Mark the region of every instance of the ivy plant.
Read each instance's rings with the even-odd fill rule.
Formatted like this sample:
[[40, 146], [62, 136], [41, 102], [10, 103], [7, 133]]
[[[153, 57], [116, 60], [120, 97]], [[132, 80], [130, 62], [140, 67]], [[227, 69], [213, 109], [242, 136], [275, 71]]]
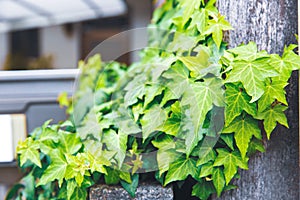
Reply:
[[128, 66], [114, 62], [102, 63], [99, 55], [90, 58], [87, 63], [80, 62], [81, 75], [77, 91], [71, 103], [65, 94], [60, 96], [61, 105], [67, 106], [70, 119], [59, 124], [50, 125], [49, 121], [37, 129], [24, 141], [19, 143], [17, 151], [20, 166], [26, 173], [25, 177], [13, 187], [6, 199], [86, 199], [88, 188], [97, 183], [121, 184], [133, 197], [139, 182], [152, 177], [164, 186], [171, 184], [179, 184], [191, 177], [195, 182], [191, 195], [207, 200], [211, 194], [216, 193], [219, 197], [223, 191], [235, 188], [232, 184], [232, 180], [239, 177], [238, 169], [248, 169], [248, 161], [250, 156], [257, 151], [264, 152], [262, 141], [264, 133], [269, 140], [273, 131], [278, 124], [288, 127], [287, 119], [284, 112], [288, 107], [285, 90], [292, 71], [300, 69], [300, 57], [293, 52], [297, 45], [286, 46], [282, 56], [258, 50], [257, 45], [252, 42], [227, 50], [223, 37], [223, 32], [233, 29], [215, 7], [215, 0], [168, 0], [154, 12], [152, 22], [149, 26], [149, 44], [141, 53], [141, 61]]

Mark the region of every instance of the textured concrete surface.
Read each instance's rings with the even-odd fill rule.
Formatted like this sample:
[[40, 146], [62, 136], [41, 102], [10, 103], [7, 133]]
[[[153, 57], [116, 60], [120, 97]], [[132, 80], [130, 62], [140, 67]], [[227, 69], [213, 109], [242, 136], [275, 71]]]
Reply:
[[[290, 128], [289, 130], [279, 126], [272, 135], [270, 141], [265, 140], [266, 153], [257, 155], [251, 158], [248, 171], [241, 171], [241, 179], [235, 182], [239, 189], [224, 193], [220, 198], [214, 198], [212, 199], [233, 200], [299, 200], [299, 194], [299, 128], [298, 111], [299, 107], [298, 80], [298, 74], [296, 71], [293, 75], [290, 81], [290, 85], [286, 88], [290, 108], [287, 112]], [[297, 0], [218, 0], [218, 6], [222, 14], [228, 16], [226, 17], [236, 30], [226, 35], [230, 47], [234, 47], [243, 42], [255, 41], [258, 45], [260, 49], [264, 49], [271, 53], [282, 53], [285, 44], [296, 43], [294, 35], [297, 31]]]
[[173, 191], [171, 187], [167, 187], [163, 188], [162, 186], [155, 184], [143, 184], [143, 183], [138, 186], [136, 193], [136, 197], [135, 198], [131, 198], [127, 192], [120, 186], [109, 186], [104, 184], [100, 184], [95, 186], [90, 189], [89, 195], [89, 199], [92, 200], [172, 200], [173, 198]]

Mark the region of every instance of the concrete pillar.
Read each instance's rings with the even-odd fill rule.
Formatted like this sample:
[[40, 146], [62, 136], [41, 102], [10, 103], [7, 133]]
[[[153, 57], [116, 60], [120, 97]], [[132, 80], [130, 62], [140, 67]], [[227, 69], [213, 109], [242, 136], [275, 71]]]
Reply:
[[[143, 28], [147, 27], [150, 22], [152, 14], [152, 1], [150, 0], [126, 0], [129, 6], [130, 14], [129, 12], [130, 22], [130, 29]], [[131, 62], [135, 62], [139, 60], [139, 54], [137, 49], [141, 46], [146, 46], [148, 40], [147, 31], [146, 29], [140, 29], [136, 31], [134, 31], [132, 35], [131, 33], [130, 44], [130, 49], [133, 50], [137, 50], [133, 52], [132, 52], [130, 57], [131, 61]]]
[[4, 68], [4, 64], [7, 56], [9, 53], [9, 34], [6, 32], [1, 33], [0, 31], [0, 70]]
[[81, 36], [80, 31], [80, 24], [73, 24], [69, 26], [71, 26], [71, 30], [67, 31], [66, 27], [62, 26], [54, 26], [43, 28], [41, 28], [39, 32], [40, 50], [41, 55], [53, 55], [54, 61], [54, 68], [76, 68], [78, 61], [80, 57], [80, 40]]

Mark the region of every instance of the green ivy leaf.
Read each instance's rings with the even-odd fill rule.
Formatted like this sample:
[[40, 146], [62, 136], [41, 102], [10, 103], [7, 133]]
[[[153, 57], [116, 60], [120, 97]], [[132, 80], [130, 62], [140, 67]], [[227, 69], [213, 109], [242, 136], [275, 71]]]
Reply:
[[237, 172], [238, 167], [242, 168], [243, 169], [248, 169], [247, 162], [247, 160], [245, 161], [241, 158], [240, 153], [236, 151], [232, 152], [230, 152], [225, 149], [217, 149], [218, 155], [214, 163], [214, 166], [224, 166], [224, 171], [226, 183], [227, 186], [231, 180], [235, 175]]
[[234, 145], [234, 141], [233, 134], [223, 134], [221, 135], [220, 136], [220, 137], [231, 150], [234, 150], [235, 149]]
[[276, 100], [286, 105], [288, 105], [287, 101], [286, 100], [286, 93], [284, 89], [288, 84], [287, 82], [280, 80], [266, 80], [266, 88], [264, 93], [258, 102], [258, 111], [261, 112], [268, 108], [272, 103]]
[[151, 141], [154, 147], [158, 148], [157, 155], [156, 157], [159, 171], [159, 176], [160, 176], [169, 169], [170, 164], [174, 162], [181, 154], [175, 151], [175, 147], [176, 143], [174, 139], [171, 136], [165, 135], [163, 137], [159, 137], [159, 139]]
[[83, 181], [84, 181], [84, 177], [85, 175], [89, 176], [90, 174], [88, 170], [90, 169], [89, 162], [88, 164], [87, 157], [86, 153], [79, 153], [75, 156], [71, 155], [66, 155], [67, 162], [68, 164], [66, 169], [65, 178], [67, 180], [75, 178], [75, 180], [78, 186], [81, 186]]
[[202, 180], [193, 186], [192, 192], [192, 196], [196, 196], [202, 200], [207, 200], [210, 196], [212, 194], [216, 192], [216, 191], [212, 182], [209, 182], [207, 181]]
[[190, 83], [190, 87], [186, 88], [186, 90], [182, 98], [181, 102], [182, 106], [189, 105], [190, 114], [195, 130], [194, 134], [198, 134], [202, 126], [208, 112], [213, 108], [213, 104], [220, 107], [224, 105], [224, 97], [223, 95], [224, 91], [222, 88], [222, 80], [215, 78], [204, 79], [204, 82], [200, 82]]
[[159, 130], [159, 127], [163, 125], [163, 124], [167, 118], [166, 112], [158, 105], [154, 105], [151, 109], [145, 111], [145, 113], [142, 119], [141, 119], [143, 139], [144, 140], [149, 137], [149, 135], [155, 131]]
[[200, 146], [198, 152], [199, 160], [197, 162], [197, 166], [202, 165], [210, 161], [214, 161], [216, 157], [216, 152], [215, 154], [214, 146], [216, 145], [218, 138], [210, 137], [206, 136], [203, 140], [201, 144], [198, 146]]
[[187, 155], [188, 157], [192, 152], [193, 150], [197, 145], [200, 140], [202, 140], [204, 132], [202, 128], [202, 127], [198, 130], [196, 131], [195, 125], [193, 124], [193, 120], [191, 117], [190, 110], [186, 110], [186, 112], [183, 118], [183, 122], [182, 131], [181, 135], [183, 135], [185, 139], [185, 152]]
[[181, 64], [179, 63], [177, 63], [173, 66], [162, 75], [164, 77], [172, 80], [168, 80], [166, 84], [167, 87], [176, 98], [180, 98], [189, 86], [189, 73], [188, 69]]
[[167, 119], [165, 123], [163, 123], [159, 128], [158, 126], [158, 130], [164, 132], [169, 135], [176, 136], [180, 130], [180, 125], [182, 118], [181, 113], [181, 109], [180, 104], [178, 101], [172, 105], [171, 108], [172, 114]]
[[214, 166], [213, 167], [213, 163], [212, 161], [208, 161], [208, 162], [204, 164], [201, 166], [199, 178], [207, 177], [208, 176], [212, 175]]
[[213, 185], [214, 185], [217, 192], [218, 197], [220, 197], [221, 194], [225, 186], [225, 179], [224, 174], [222, 169], [218, 167], [219, 168], [214, 168], [213, 171], [212, 177], [213, 181]]
[[236, 142], [236, 144], [240, 151], [243, 159], [245, 158], [249, 143], [252, 137], [253, 136], [254, 136], [259, 139], [261, 139], [261, 132], [259, 128], [256, 120], [249, 116], [245, 116], [247, 117], [239, 117], [234, 120], [229, 126], [224, 128], [222, 132], [223, 133], [234, 133], [234, 137]]
[[292, 71], [300, 69], [300, 57], [296, 54], [295, 54], [293, 50], [296, 46], [290, 45], [289, 47], [285, 47], [284, 52], [282, 57], [276, 54], [272, 54], [271, 57], [271, 62], [270, 64], [277, 69], [277, 70], [280, 74], [280, 77], [278, 77], [279, 79], [284, 81], [286, 82], [290, 77]]
[[25, 161], [29, 160], [39, 167], [41, 168], [42, 167], [40, 157], [39, 150], [38, 152], [39, 146], [38, 141], [34, 141], [31, 136], [23, 142], [19, 142], [18, 146], [17, 147], [17, 153], [20, 154], [20, 166], [22, 166], [27, 162]]
[[130, 114], [128, 110], [121, 104], [118, 109], [118, 118], [117, 116], [114, 120], [113, 118], [113, 125], [118, 125], [120, 131], [128, 135], [130, 134], [134, 134], [139, 133], [141, 132], [141, 128], [138, 126], [134, 120], [134, 119]]
[[146, 87], [145, 97], [144, 104], [144, 108], [150, 103], [154, 100], [155, 97], [159, 95], [163, 92], [164, 88], [162, 85], [154, 84], [153, 85], [147, 86]]
[[190, 56], [182, 57], [178, 57], [178, 59], [184, 63], [187, 68], [191, 71], [191, 76], [194, 77], [201, 78], [207, 74], [208, 73], [204, 70], [207, 68], [212, 64], [209, 60], [210, 56], [210, 52], [208, 48], [204, 46], [199, 50], [197, 56]]
[[235, 60], [239, 60], [252, 61], [256, 60], [256, 59], [269, 57], [268, 53], [266, 51], [262, 51], [258, 52], [257, 46], [256, 43], [252, 42], [250, 42], [246, 45], [242, 45], [238, 47], [231, 49], [228, 50], [228, 52], [234, 53], [236, 56]]
[[117, 134], [114, 130], [110, 129], [103, 134], [103, 143], [105, 143], [109, 151], [115, 151], [116, 153], [115, 157], [118, 163], [119, 168], [121, 168], [122, 165], [126, 155], [126, 152], [128, 135], [127, 135], [120, 131]]
[[23, 178], [22, 179], [22, 183], [26, 186], [22, 192], [22, 196], [23, 194], [26, 199], [34, 199], [35, 195], [35, 187], [34, 189], [35, 183], [35, 178], [32, 173], [31, 173], [27, 175]]
[[70, 179], [72, 180], [67, 181], [67, 190], [66, 188], [67, 192], [67, 199], [70, 200], [71, 200], [72, 194], [73, 196], [74, 191], [77, 186], [77, 184], [75, 180], [74, 179]]
[[83, 140], [84, 140], [90, 135], [99, 140], [101, 139], [102, 135], [102, 127], [99, 126], [95, 110], [93, 109], [91, 109], [85, 116], [79, 127], [77, 127], [77, 135]]
[[70, 199], [86, 200], [87, 198], [87, 189], [85, 188], [79, 187], [75, 187], [74, 191]]
[[[165, 57], [154, 58], [152, 66], [151, 74], [153, 75], [151, 77], [153, 82], [156, 82], [163, 72], [169, 69], [174, 62], [176, 61], [176, 57], [171, 54], [172, 55], [161, 55]], [[162, 88], [161, 86], [160, 88]], [[146, 103], [146, 100], [145, 101]]]
[[166, 176], [164, 185], [166, 185], [170, 183], [170, 182], [177, 181], [185, 180], [189, 174], [190, 175], [193, 177], [196, 177], [197, 175], [196, 161], [194, 159], [190, 158], [181, 157], [178, 159], [170, 165], [168, 172]]
[[104, 175], [104, 179], [106, 184], [111, 185], [115, 185], [119, 183], [120, 179], [120, 175], [118, 170], [117, 169], [113, 169], [113, 168], [108, 167], [106, 169], [107, 171], [107, 175]]
[[37, 186], [44, 185], [52, 181], [57, 180], [58, 180], [60, 186], [62, 185], [64, 177], [65, 177], [67, 166], [68, 165], [64, 155], [63, 156], [62, 152], [57, 149], [50, 151], [49, 154], [51, 161], [50, 165], [47, 167], [37, 185]]
[[201, 2], [202, 1], [196, 0], [179, 0], [180, 5], [183, 9], [184, 7], [183, 16], [182, 14], [183, 21], [183, 25], [189, 20], [195, 9], [199, 9]]
[[255, 153], [257, 152], [255, 151], [265, 152], [265, 148], [261, 140], [255, 139], [257, 138], [252, 138], [252, 139], [249, 145], [248, 150], [247, 156], [249, 157]]
[[59, 131], [60, 139], [60, 145], [59, 143], [60, 148], [62, 148], [65, 152], [69, 154], [73, 154], [77, 153], [80, 148], [82, 147], [82, 143], [79, 137], [75, 133], [71, 133], [64, 131]]
[[190, 26], [190, 27], [194, 28], [192, 27], [197, 27], [197, 28], [201, 35], [204, 32], [206, 23], [206, 13], [205, 9], [200, 9], [200, 11], [196, 10], [195, 11], [191, 17], [192, 19]]
[[144, 73], [137, 75], [133, 80], [129, 82], [125, 89], [127, 91], [124, 97], [124, 102], [127, 107], [136, 103], [137, 103], [138, 99], [142, 99], [142, 98], [145, 94], [146, 91], [145, 86], [145, 82], [147, 81], [147, 77]]
[[129, 193], [132, 198], [136, 197], [135, 196], [135, 193], [138, 186], [139, 180], [139, 174], [134, 174], [132, 177], [132, 182], [130, 183], [126, 182], [121, 180], [120, 182], [124, 189]]
[[132, 183], [132, 181], [131, 176], [129, 172], [120, 171], [119, 174], [120, 172], [120, 179], [121, 179], [127, 182], [128, 183]]
[[233, 67], [231, 72], [227, 74], [226, 83], [235, 82], [242, 82], [244, 87], [246, 91], [252, 98], [250, 102], [251, 103], [255, 102], [256, 101], [263, 95], [265, 90], [265, 86], [264, 82], [266, 78], [271, 77], [277, 76], [278, 74], [276, 70], [270, 65], [269, 66], [268, 59], [270, 58], [260, 58], [262, 59], [254, 60], [255, 61], [247, 60], [239, 60], [235, 61], [232, 63], [232, 67]]
[[239, 83], [238, 85], [230, 83], [226, 85], [225, 96], [227, 105], [225, 108], [225, 126], [227, 126], [237, 117], [244, 111], [251, 115], [256, 115], [256, 104], [254, 103], [249, 103], [251, 99], [251, 97], [245, 92], [243, 87]]
[[184, 53], [185, 51], [189, 51], [189, 50], [197, 45], [198, 38], [193, 36], [190, 36], [186, 34], [179, 32], [175, 32], [173, 41], [170, 43], [169, 43], [167, 47], [167, 51], [176, 53], [178, 55]]
[[233, 29], [229, 23], [230, 22], [226, 21], [224, 16], [219, 15], [217, 18], [218, 19], [213, 19], [208, 21], [209, 26], [208, 26], [203, 34], [205, 35], [209, 35], [212, 34], [212, 37], [218, 48], [220, 48], [221, 43], [223, 38], [223, 31], [230, 30], [232, 30]]
[[111, 161], [110, 163], [109, 159], [102, 155], [98, 156], [94, 154], [93, 156], [91, 153], [88, 153], [88, 162], [89, 160], [90, 167], [89, 167], [92, 173], [96, 172], [96, 171], [101, 173], [103, 174], [107, 174], [107, 172], [104, 166], [111, 166]]
[[288, 107], [279, 104], [273, 107], [270, 107], [263, 112], [258, 114], [256, 117], [257, 118], [265, 121], [263, 122], [265, 130], [267, 134], [268, 139], [270, 139], [271, 132], [274, 130], [277, 124], [277, 122], [283, 125], [288, 128], [289, 127], [288, 124], [287, 119], [284, 113], [284, 112], [287, 108]]

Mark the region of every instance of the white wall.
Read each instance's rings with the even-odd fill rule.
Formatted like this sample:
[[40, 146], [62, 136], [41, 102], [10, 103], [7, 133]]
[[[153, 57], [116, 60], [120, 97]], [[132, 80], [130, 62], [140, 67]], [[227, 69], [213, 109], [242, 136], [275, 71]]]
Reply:
[[0, 33], [0, 70], [3, 69], [5, 60], [7, 55], [9, 52], [9, 34], [7, 33]]
[[39, 35], [40, 47], [40, 51], [41, 55], [47, 55], [51, 54], [54, 58], [54, 68], [76, 68], [79, 59], [80, 51], [80, 24], [73, 24], [73, 33], [71, 36], [67, 35], [63, 27], [64, 26], [53, 26], [40, 29]]

